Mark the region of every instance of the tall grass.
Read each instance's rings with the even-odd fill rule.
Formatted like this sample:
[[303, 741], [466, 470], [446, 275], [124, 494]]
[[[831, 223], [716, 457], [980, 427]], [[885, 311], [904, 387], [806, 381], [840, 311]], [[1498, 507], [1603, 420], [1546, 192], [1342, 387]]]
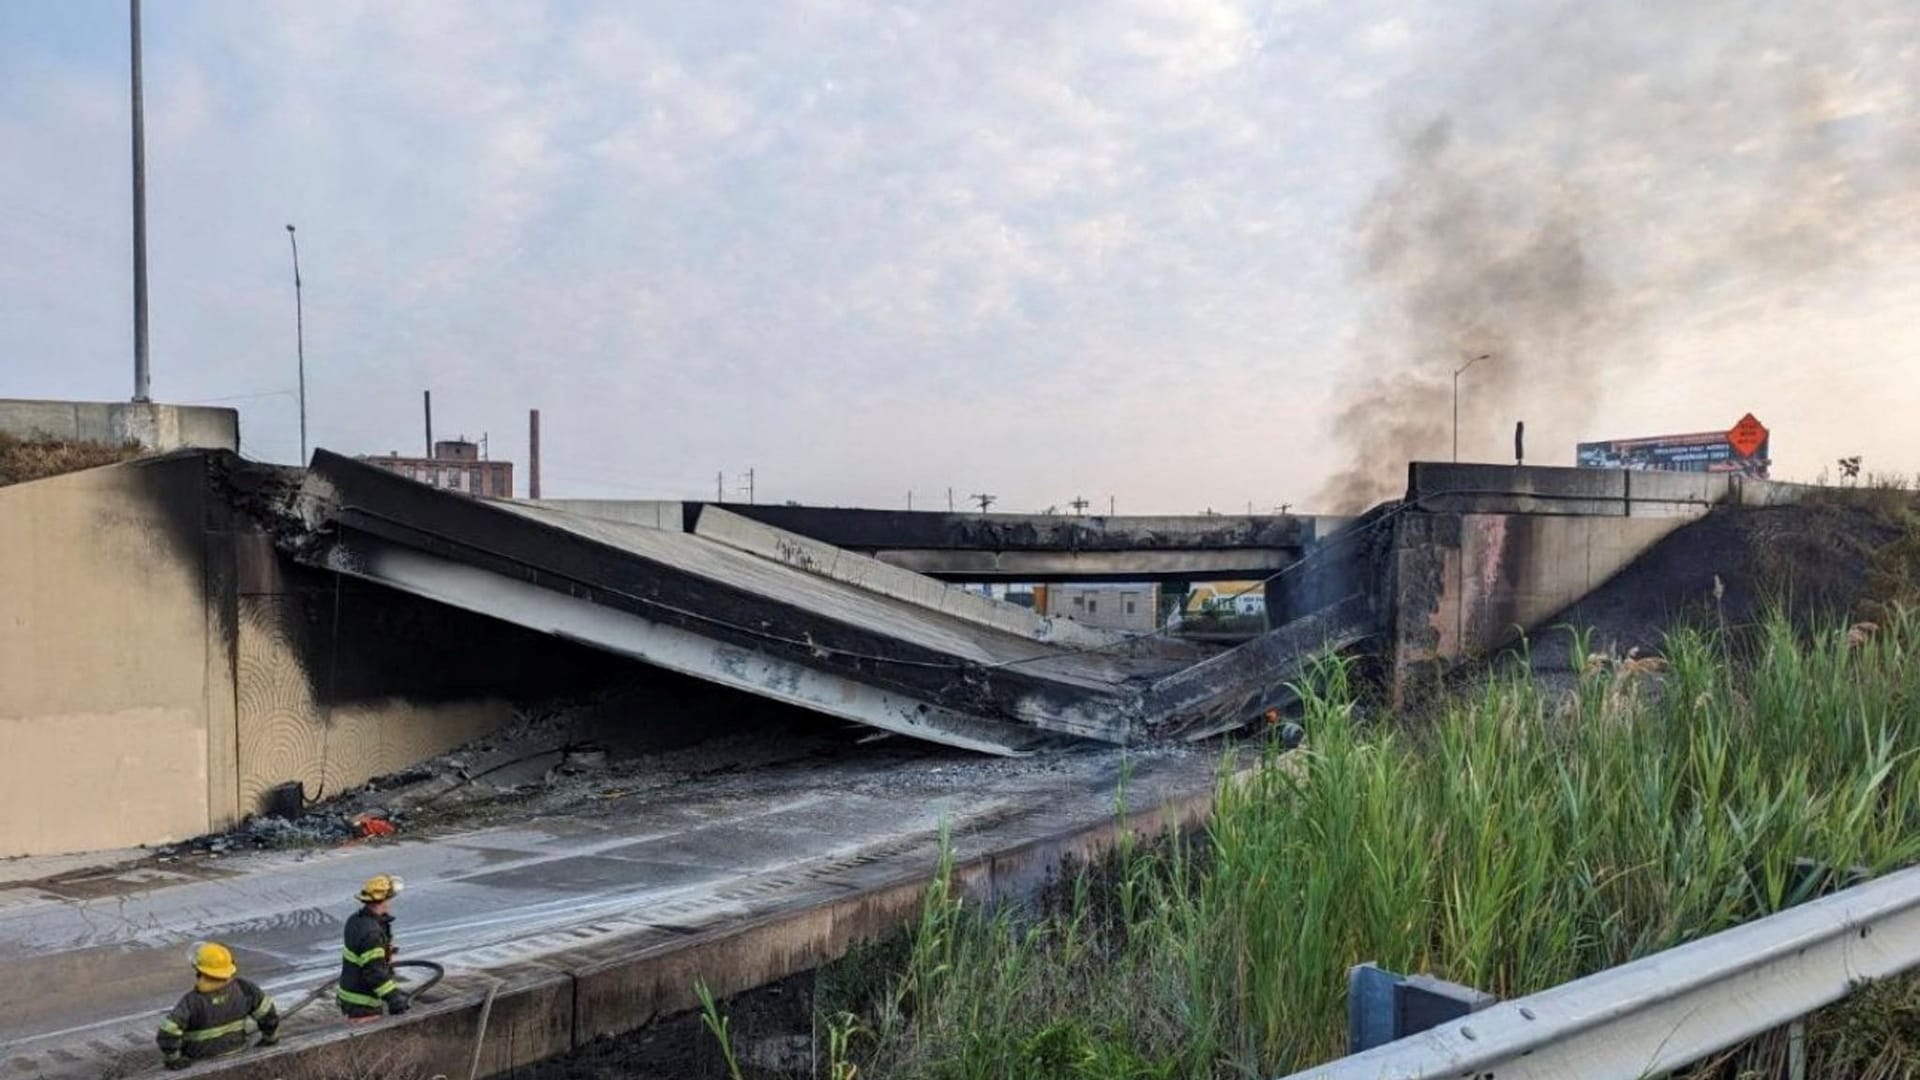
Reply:
[[[1309, 748], [1284, 757], [1270, 750], [1252, 773], [1223, 779], [1207, 832], [1127, 850], [1068, 884], [1062, 900], [1038, 917], [977, 910], [943, 889], [932, 895], [892, 994], [868, 1014], [862, 1075], [897, 1077], [1245, 1077], [1278, 1075], [1343, 1052], [1346, 970], [1361, 960], [1451, 978], [1506, 997], [1530, 993], [1804, 900], [1796, 859], [1880, 872], [1920, 858], [1920, 760], [1912, 750], [1920, 713], [1920, 620], [1901, 614], [1868, 635], [1839, 629], [1805, 640], [1783, 619], [1770, 620], [1736, 660], [1716, 635], [1689, 631], [1672, 636], [1662, 664], [1596, 661], [1572, 688], [1548, 689], [1522, 672], [1498, 676], [1420, 731], [1360, 718], [1345, 667], [1330, 663], [1305, 688]], [[1907, 1075], [1920, 1068], [1920, 1053], [1857, 1017], [1814, 1027], [1815, 1062], [1848, 1060], [1847, 1075]], [[1898, 1025], [1910, 1032], [1920, 1008], [1904, 993]]]

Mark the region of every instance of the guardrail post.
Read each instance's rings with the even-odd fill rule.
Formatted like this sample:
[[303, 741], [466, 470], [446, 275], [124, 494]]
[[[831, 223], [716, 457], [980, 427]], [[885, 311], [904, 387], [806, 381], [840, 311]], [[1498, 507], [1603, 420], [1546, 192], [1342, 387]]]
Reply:
[[1349, 1053], [1356, 1053], [1424, 1031], [1496, 1004], [1498, 998], [1472, 988], [1425, 975], [1401, 976], [1369, 963], [1355, 966], [1349, 970]]

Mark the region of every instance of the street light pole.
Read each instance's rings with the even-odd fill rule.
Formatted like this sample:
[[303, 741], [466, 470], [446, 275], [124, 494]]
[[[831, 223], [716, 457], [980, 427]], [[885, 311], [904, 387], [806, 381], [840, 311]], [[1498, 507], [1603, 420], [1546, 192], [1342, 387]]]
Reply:
[[297, 350], [300, 447], [300, 464], [305, 465], [308, 459], [307, 448], [307, 416], [305, 395], [302, 287], [298, 258], [297, 238], [294, 224], [286, 224], [290, 240], [296, 297], [296, 346]]
[[144, 121], [140, 16], [140, 0], [130, 0], [130, 13], [132, 202], [134, 298], [135, 389], [133, 401], [143, 403], [150, 400], [145, 189]]
[[1490, 358], [1490, 354], [1483, 353], [1475, 356], [1453, 372], [1452, 379], [1453, 400], [1452, 419], [1452, 461], [1457, 464], [1459, 460], [1458, 430], [1459, 418], [1459, 377], [1476, 362]]

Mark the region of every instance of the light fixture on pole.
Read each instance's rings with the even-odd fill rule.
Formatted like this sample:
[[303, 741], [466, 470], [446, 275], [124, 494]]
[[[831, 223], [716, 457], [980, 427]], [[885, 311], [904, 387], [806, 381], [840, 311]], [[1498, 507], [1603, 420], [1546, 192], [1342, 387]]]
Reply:
[[1458, 428], [1459, 424], [1459, 380], [1461, 375], [1475, 363], [1482, 360], [1490, 359], [1491, 354], [1483, 353], [1473, 357], [1460, 367], [1454, 370], [1452, 376], [1453, 403], [1452, 428], [1452, 461], [1457, 463], [1459, 459]]
[[305, 465], [308, 459], [307, 446], [307, 418], [304, 375], [303, 309], [301, 294], [301, 278], [299, 269], [297, 240], [294, 224], [288, 223], [286, 227], [291, 245], [296, 303], [296, 339], [298, 374], [298, 397], [300, 444], [300, 464]]

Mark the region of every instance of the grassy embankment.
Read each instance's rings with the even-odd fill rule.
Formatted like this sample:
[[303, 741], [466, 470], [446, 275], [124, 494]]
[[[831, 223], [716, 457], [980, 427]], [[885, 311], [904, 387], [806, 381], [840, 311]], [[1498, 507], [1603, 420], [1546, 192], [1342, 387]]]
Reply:
[[[1662, 663], [1596, 658], [1571, 692], [1549, 690], [1523, 672], [1497, 677], [1417, 731], [1361, 719], [1343, 667], [1325, 667], [1306, 698], [1310, 750], [1266, 759], [1249, 781], [1224, 785], [1206, 834], [1141, 846], [1073, 879], [1040, 915], [982, 911], [938, 889], [896, 954], [847, 961], [847, 971], [884, 971], [879, 978], [822, 973], [821, 1075], [908, 1077], [1272, 1077], [1342, 1053], [1347, 967], [1367, 959], [1401, 972], [1430, 972], [1512, 998], [1773, 912], [1796, 901], [1795, 859], [1882, 872], [1920, 858], [1920, 618], [1894, 613], [1877, 627], [1840, 627], [1808, 638], [1776, 618], [1731, 647], [1721, 633], [1677, 631]], [[1812, 1023], [1813, 1075], [1920, 1076], [1920, 990], [1903, 980], [1855, 997]], [[1714, 1066], [1718, 1075], [1745, 1075], [1781, 1050], [1776, 1039]]]

